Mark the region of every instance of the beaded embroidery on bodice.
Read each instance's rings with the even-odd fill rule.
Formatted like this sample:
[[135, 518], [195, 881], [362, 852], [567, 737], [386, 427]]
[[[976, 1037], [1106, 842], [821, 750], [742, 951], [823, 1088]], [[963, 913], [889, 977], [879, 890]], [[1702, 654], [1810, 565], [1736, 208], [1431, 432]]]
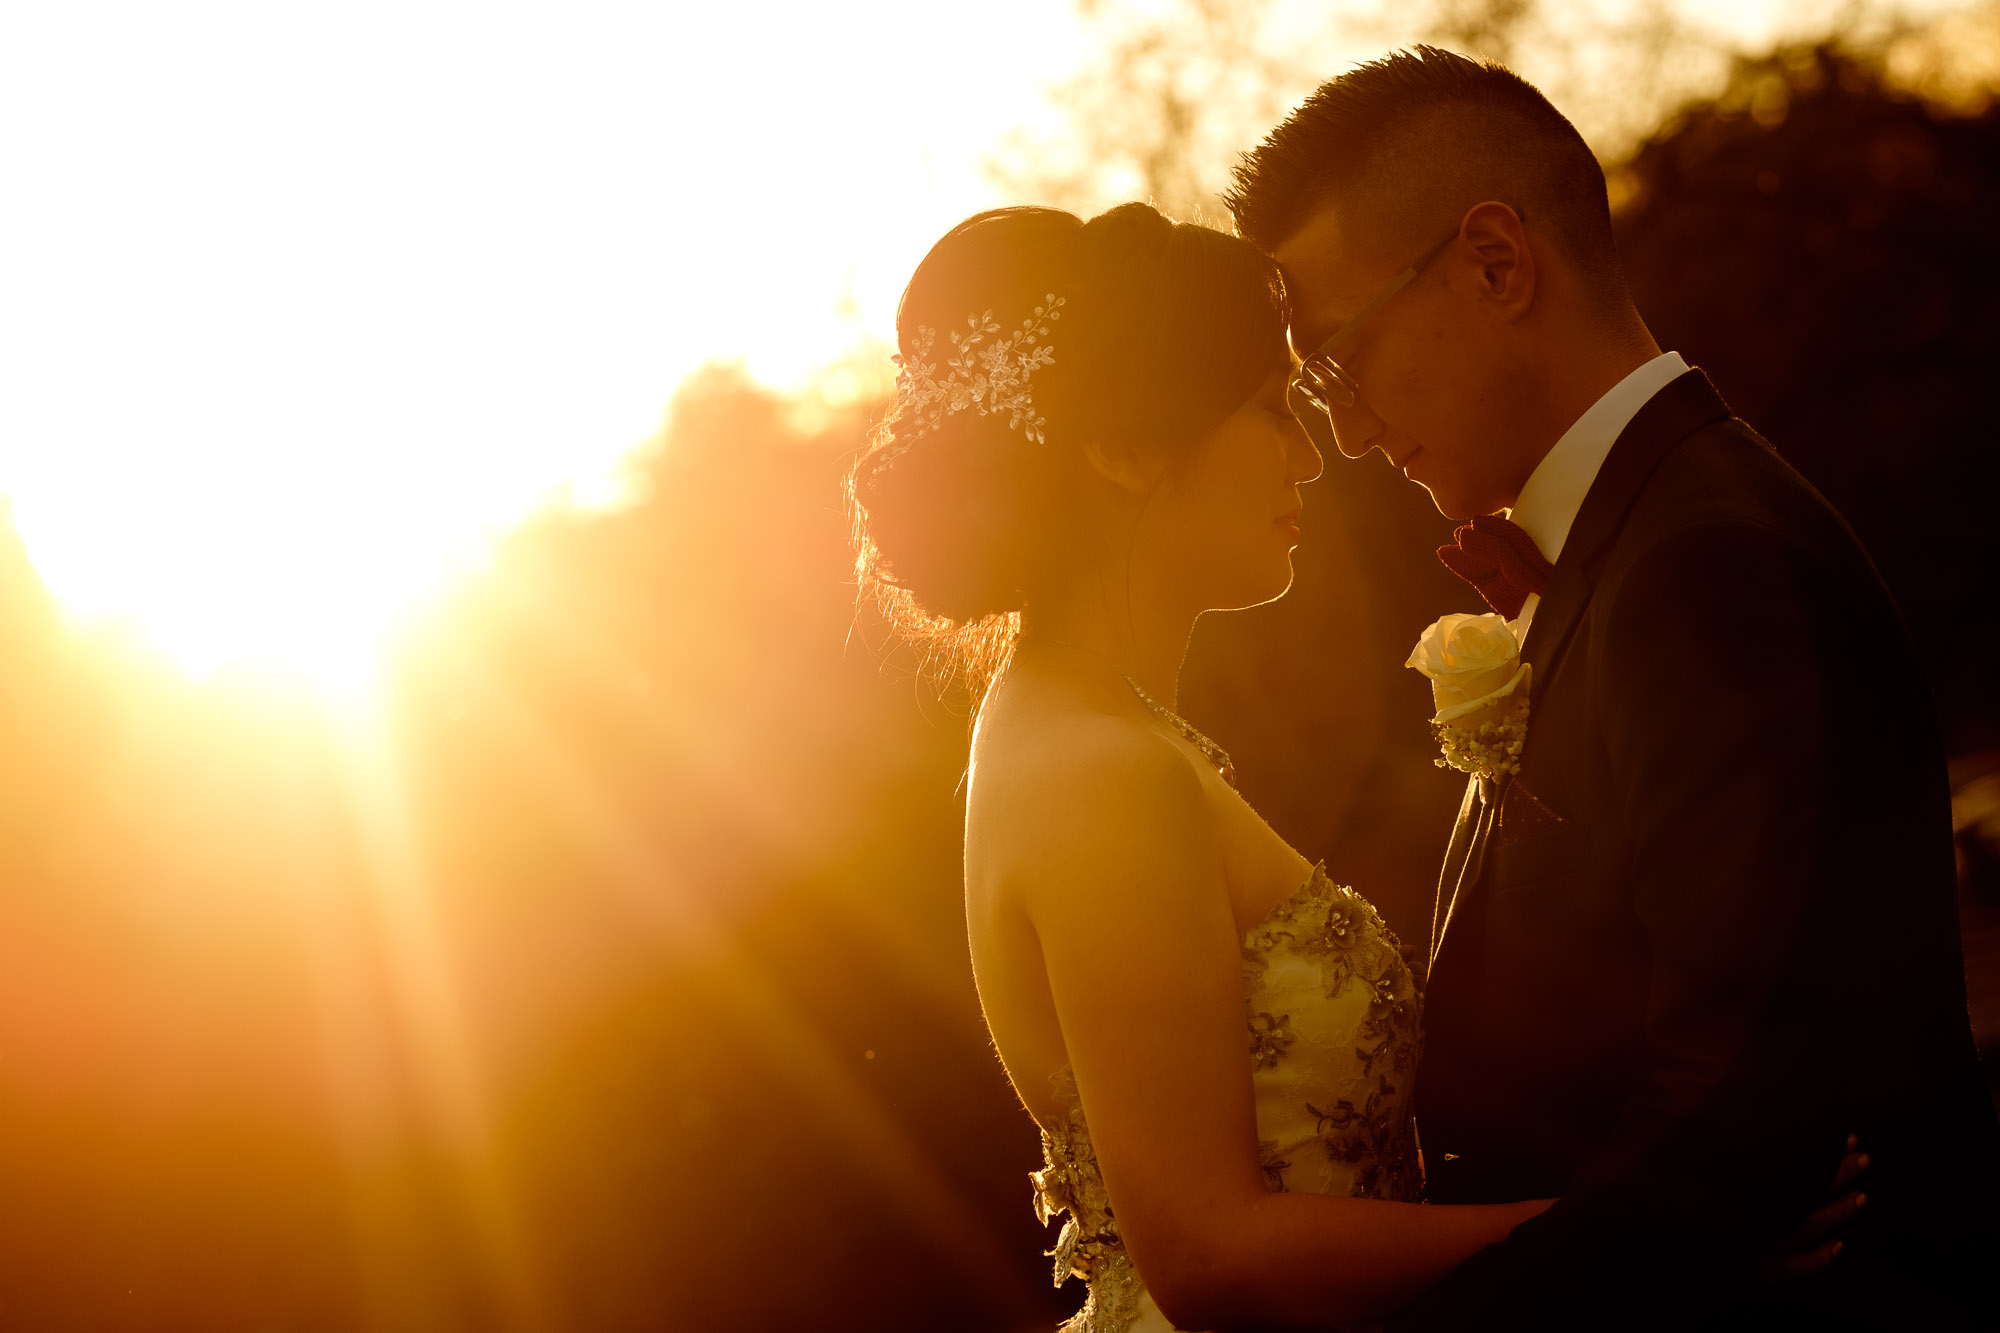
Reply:
[[[1318, 865], [1305, 884], [1244, 936], [1242, 948], [1248, 1041], [1252, 1059], [1260, 1158], [1271, 1189], [1407, 1201], [1423, 1197], [1411, 1103], [1421, 1044], [1420, 994], [1396, 938], [1370, 904], [1346, 886], [1334, 885]], [[1053, 1077], [1064, 1119], [1041, 1132], [1045, 1169], [1032, 1174], [1037, 1216], [1045, 1222], [1067, 1213], [1053, 1256], [1057, 1286], [1075, 1275], [1088, 1283], [1087, 1302], [1059, 1333], [1144, 1333], [1169, 1329], [1125, 1254], [1072, 1077], [1067, 1067]]]

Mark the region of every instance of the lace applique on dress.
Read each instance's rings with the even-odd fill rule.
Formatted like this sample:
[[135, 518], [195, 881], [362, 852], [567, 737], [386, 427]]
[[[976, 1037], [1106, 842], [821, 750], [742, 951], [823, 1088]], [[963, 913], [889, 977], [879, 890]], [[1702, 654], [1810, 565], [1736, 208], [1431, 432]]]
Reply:
[[1051, 1078], [1064, 1113], [1062, 1124], [1041, 1132], [1045, 1168], [1031, 1174], [1037, 1218], [1045, 1224], [1060, 1213], [1068, 1213], [1055, 1248], [1045, 1253], [1055, 1258], [1054, 1281], [1059, 1288], [1073, 1275], [1087, 1282], [1090, 1292], [1082, 1309], [1062, 1325], [1058, 1333], [1123, 1333], [1138, 1312], [1143, 1285], [1125, 1254], [1084, 1119], [1072, 1072], [1066, 1065]]
[[1281, 1145], [1274, 1139], [1261, 1139], [1258, 1146], [1260, 1168], [1264, 1173], [1269, 1190], [1274, 1193], [1287, 1192], [1283, 1173], [1293, 1165], [1284, 1157]]
[[1251, 1015], [1249, 1022], [1250, 1034], [1250, 1048], [1253, 1066], [1260, 1069], [1275, 1067], [1290, 1048], [1294, 1039], [1291, 1033], [1289, 1016], [1259, 1012]]
[[[1410, 1108], [1420, 1044], [1420, 997], [1399, 945], [1370, 904], [1315, 867], [1309, 880], [1243, 938], [1246, 1033], [1256, 1105], [1258, 1163], [1272, 1192], [1315, 1193], [1410, 1201], [1422, 1199], [1422, 1181]], [[1090, 1291], [1082, 1310], [1062, 1326], [1061, 1333], [1144, 1333], [1168, 1328], [1124, 1250], [1071, 1073], [1066, 1067], [1052, 1078], [1063, 1119], [1041, 1133], [1045, 1167], [1032, 1175], [1037, 1215], [1045, 1222], [1066, 1213], [1053, 1256], [1057, 1286], [1073, 1276], [1085, 1279]]]
[[[1253, 1048], [1259, 1026], [1290, 1025], [1295, 1012], [1327, 1042], [1337, 1035], [1348, 1036], [1353, 1064], [1340, 1079], [1307, 1075], [1299, 1081], [1299, 1123], [1309, 1121], [1328, 1162], [1350, 1178], [1348, 1192], [1358, 1197], [1420, 1199], [1422, 1177], [1410, 1104], [1421, 1046], [1421, 999], [1402, 947], [1371, 904], [1347, 886], [1333, 884], [1318, 865], [1309, 881], [1246, 936], [1243, 952], [1246, 994], [1252, 998]], [[1336, 1034], [1332, 1011], [1313, 1005], [1293, 968], [1282, 978], [1273, 971], [1286, 956], [1316, 965], [1319, 996], [1329, 1003], [1351, 996], [1343, 1009], [1359, 1004], [1348, 1032]], [[1255, 1062], [1259, 1072], [1279, 1065], [1282, 1058]]]
[[1320, 864], [1306, 883], [1247, 934], [1243, 948], [1247, 990], [1254, 994], [1263, 979], [1270, 952], [1283, 943], [1321, 962], [1326, 995], [1331, 998], [1359, 971], [1375, 983], [1406, 981], [1414, 994], [1413, 980], [1395, 975], [1399, 970], [1407, 973], [1400, 944], [1373, 907], [1350, 887], [1333, 883]]

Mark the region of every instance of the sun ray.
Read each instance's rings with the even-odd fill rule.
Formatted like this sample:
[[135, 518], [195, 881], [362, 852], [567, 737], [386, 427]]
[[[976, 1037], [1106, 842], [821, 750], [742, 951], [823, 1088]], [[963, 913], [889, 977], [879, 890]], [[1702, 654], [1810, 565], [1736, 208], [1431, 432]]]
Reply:
[[436, 891], [411, 821], [411, 807], [398, 762], [384, 727], [344, 727], [339, 734], [346, 792], [356, 824], [367, 919], [366, 943], [379, 951], [394, 1004], [395, 1035], [408, 1044], [407, 1068], [414, 1077], [431, 1140], [449, 1159], [467, 1225], [484, 1261], [484, 1275], [507, 1333], [544, 1333], [558, 1327], [542, 1273], [498, 1150], [489, 1076], [482, 1064], [451, 942], [436, 912]]
[[[1008, 1252], [991, 1219], [969, 1202], [908, 1130], [855, 1073], [755, 959], [734, 942], [732, 928], [667, 861], [627, 808], [571, 754], [570, 747], [523, 700], [494, 687], [480, 711], [520, 759], [513, 769], [530, 780], [539, 806], [552, 814], [622, 902], [683, 967], [695, 965], [722, 990], [721, 1005], [763, 1048], [759, 1065], [789, 1084], [790, 1093], [842, 1142], [916, 1229], [937, 1244], [963, 1280], [998, 1303], [1016, 1300]], [[751, 806], [753, 822], [776, 822], [754, 784], [733, 782], [725, 791], [730, 804]], [[664, 717], [653, 724], [663, 743], [671, 743], [674, 722]], [[697, 705], [683, 700], [678, 721], [687, 724], [699, 715]]]

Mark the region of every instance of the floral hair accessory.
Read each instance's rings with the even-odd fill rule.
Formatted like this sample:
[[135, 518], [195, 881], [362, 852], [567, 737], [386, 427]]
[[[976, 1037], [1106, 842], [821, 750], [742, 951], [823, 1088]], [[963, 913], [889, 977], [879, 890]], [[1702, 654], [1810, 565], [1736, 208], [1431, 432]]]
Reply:
[[920, 325], [908, 356], [892, 356], [899, 368], [896, 384], [894, 420], [914, 422], [914, 428], [897, 434], [903, 447], [937, 428], [946, 417], [970, 409], [982, 416], [1008, 414], [1010, 428], [1021, 428], [1027, 439], [1043, 443], [1045, 419], [1034, 410], [1030, 381], [1033, 370], [1053, 363], [1053, 349], [1046, 341], [1049, 324], [1059, 319], [1064, 299], [1049, 293], [1017, 330], [1003, 338], [991, 311], [967, 318], [967, 329], [950, 333], [951, 353], [941, 374], [931, 358], [937, 331]]

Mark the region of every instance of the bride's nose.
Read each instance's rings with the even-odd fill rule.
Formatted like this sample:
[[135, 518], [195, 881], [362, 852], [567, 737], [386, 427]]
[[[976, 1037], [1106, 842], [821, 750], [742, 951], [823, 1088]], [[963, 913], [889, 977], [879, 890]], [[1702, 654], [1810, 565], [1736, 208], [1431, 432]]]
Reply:
[[1324, 471], [1324, 458], [1319, 448], [1303, 429], [1294, 430], [1294, 440], [1288, 458], [1287, 482], [1294, 485], [1304, 484], [1318, 479]]

